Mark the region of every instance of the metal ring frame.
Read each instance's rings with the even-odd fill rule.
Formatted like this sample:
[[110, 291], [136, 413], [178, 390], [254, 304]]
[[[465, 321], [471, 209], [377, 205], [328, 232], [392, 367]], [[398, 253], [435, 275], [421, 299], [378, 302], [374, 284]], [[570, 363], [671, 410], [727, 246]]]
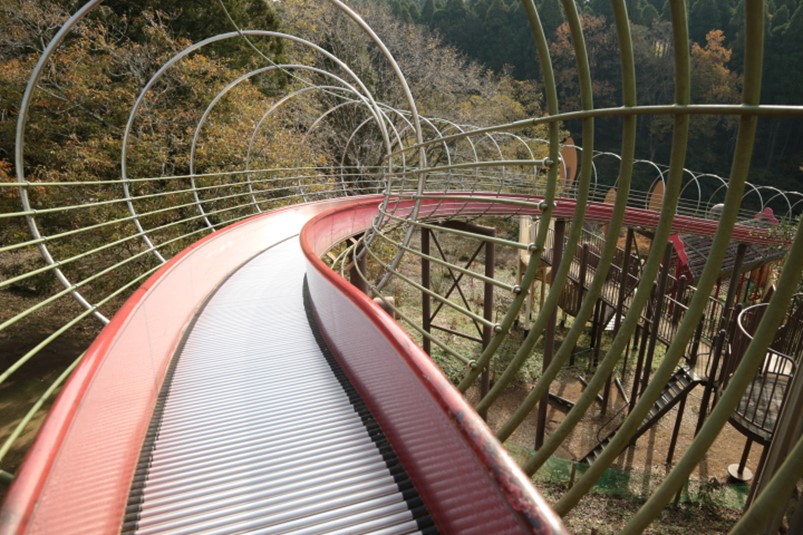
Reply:
[[[205, 233], [282, 202], [306, 202], [314, 198], [302, 182], [323, 175], [340, 177], [338, 186], [315, 193], [315, 198], [359, 194], [349, 176], [371, 175], [369, 182], [386, 193], [374, 225], [356, 245], [339, 250], [333, 268], [358, 270], [371, 293], [380, 296], [401, 287], [431, 298], [462, 318], [494, 331], [486, 346], [466, 355], [450, 338], [421, 329], [418, 313], [407, 306], [396, 306], [396, 314], [420, 339], [429, 339], [446, 356], [468, 366], [458, 386], [464, 392], [475, 386], [481, 370], [496, 361], [539, 271], [551, 231], [543, 223], [532, 242], [487, 237], [437, 225], [441, 208], [449, 206], [451, 219], [474, 220], [486, 216], [509, 219], [523, 214], [547, 222], [566, 198], [577, 204], [568, 226], [567, 251], [573, 252], [588, 236], [582, 225], [613, 183], [617, 191], [600, 260], [573, 325], [549, 365], [514, 415], [496, 431], [501, 440], [509, 437], [544, 396], [577, 342], [612, 269], [617, 234], [627, 225], [649, 227], [654, 233], [654, 245], [641, 267], [642, 276], [618, 331], [587, 388], [563, 422], [523, 464], [529, 474], [538, 471], [582, 418], [617, 365], [649, 301], [674, 221], [687, 216], [702, 220], [718, 217], [708, 261], [662, 363], [606, 450], [556, 505], [560, 515], [570, 511], [626, 446], [683, 355], [705, 310], [720, 297], [713, 293], [731, 237], [753, 218], [748, 199], [761, 211], [772, 207], [783, 228], [752, 227], [752, 241], [782, 244], [789, 252], [770, 302], [735, 375], [687, 453], [624, 529], [628, 533], [638, 532], [655, 519], [703, 457], [735, 406], [780, 324], [803, 270], [803, 231], [799, 222], [803, 193], [753, 185], [746, 181], [758, 117], [781, 115], [803, 118], [803, 106], [766, 106], [759, 103], [761, 76], [762, 2], [746, 2], [745, 87], [742, 102], [726, 105], [691, 105], [685, 3], [671, 3], [674, 36], [676, 91], [674, 103], [650, 107], [636, 106], [632, 44], [624, 2], [613, 2], [623, 68], [623, 108], [595, 109], [581, 23], [573, 1], [561, 1], [573, 36], [584, 109], [560, 112], [547, 44], [534, 2], [524, 0], [544, 78], [547, 116], [481, 128], [419, 115], [412, 92], [399, 65], [377, 34], [350, 8], [338, 0], [329, 0], [336, 10], [356, 24], [379, 51], [396, 78], [402, 101], [392, 104], [377, 101], [361, 78], [345, 61], [306, 39], [278, 32], [241, 29], [211, 37], [185, 48], [165, 62], [139, 92], [122, 135], [120, 178], [123, 195], [101, 201], [105, 206], [125, 205], [130, 215], [47, 236], [38, 219], [45, 214], [69, 214], [89, 208], [93, 203], [39, 208], [28, 193], [33, 187], [108, 186], [103, 177], [64, 184], [29, 180], [25, 165], [25, 139], [39, 84], [58, 49], [100, 1], [89, 1], [56, 34], [33, 69], [21, 103], [16, 132], [16, 184], [0, 184], [17, 188], [22, 211], [0, 214], [0, 218], [25, 220], [33, 238], [0, 247], [4, 255], [37, 248], [45, 264], [0, 282], [1, 290], [51, 273], [65, 289], [0, 322], [0, 331], [12, 330], [34, 315], [71, 295], [84, 309], [8, 366], [0, 375], [1, 384], [60, 336], [93, 315], [103, 323], [109, 317], [98, 310], [126, 294], [157, 267], [150, 263], [99, 299], [84, 294], [102, 278], [153, 255], [160, 264], [172, 248], [187, 245]], [[132, 131], [143, 103], [161, 77], [190, 54], [203, 52], [204, 46], [229, 39], [245, 39], [267, 65], [240, 74], [213, 96], [197, 122], [189, 150], [189, 173], [182, 176], [129, 177]], [[276, 110], [297, 99], [313, 99], [319, 91], [339, 100], [310, 121], [303, 139], [328, 126], [328, 119], [352, 106], [366, 115], [347, 136], [336, 165], [283, 169], [252, 167], [258, 138]], [[251, 129], [243, 169], [196, 174], [196, 154], [205, 124], [219, 103], [234, 87], [271, 72], [291, 73], [295, 84], [285, 96], [272, 102]], [[531, 253], [520, 282], [484, 275], [454, 262], [422, 252], [414, 233], [424, 230]], [[684, 168], [690, 114], [733, 115], [741, 121], [729, 179]], [[494, 286], [507, 296], [500, 318], [491, 321], [448, 296], [415, 281], [404, 258], [429, 261], [451, 274]], [[527, 361], [556, 309], [571, 267], [571, 257], [558, 265], [551, 288], [532, 328], [494, 384], [476, 406], [486, 412]], [[667, 114], [674, 120], [672, 154], [668, 166], [634, 158], [636, 117], [648, 114]], [[581, 164], [573, 189], [558, 193], [559, 123], [569, 119], [582, 119], [585, 147], [579, 147]], [[279, 38], [307, 48], [336, 66], [338, 71], [318, 65], [277, 64], [259, 50], [250, 38]], [[62, 258], [52, 244], [88, 233], [132, 225], [134, 229], [107, 245]], [[167, 198], [165, 193], [134, 195], [131, 186], [159, 181], [190, 185], [171, 193], [191, 196], [193, 200], [176, 206], [142, 211], [136, 203]], [[75, 283], [64, 270], [111, 247], [135, 249], [127, 258]], [[621, 155], [594, 150], [593, 119], [620, 116], [623, 130]], [[634, 166], [647, 165], [664, 188], [658, 221], [649, 214], [650, 193], [630, 190]], [[385, 161], [382, 166], [346, 167], [349, 151], [369, 137], [366, 127], [375, 125], [380, 138], [372, 140]], [[790, 483], [781, 470], [763, 480], [758, 503], [784, 505]], [[30, 420], [70, 373], [71, 365], [51, 384], [0, 448], [0, 463]], [[750, 508], [734, 532], [770, 518], [778, 507]], [[198, 178], [222, 178], [243, 191], [225, 196], [217, 192], [225, 186], [200, 186]], [[619, 175], [600, 177], [598, 159], [611, 157], [618, 161]], [[262, 174], [295, 176], [294, 187], [257, 178]], [[530, 139], [521, 130], [545, 125], [549, 139]], [[507, 160], [504, 155], [508, 147], [524, 148], [529, 160]], [[785, 462], [800, 464], [801, 438]], [[170, 217], [170, 222], [148, 227], [145, 221], [155, 215]], [[313, 82], [300, 74], [321, 76], [337, 86]], [[535, 143], [545, 146], [546, 158], [533, 152]], [[224, 208], [207, 210], [206, 201], [220, 203]], [[136, 238], [144, 241], [144, 250], [131, 246]], [[183, 216], [183, 209], [194, 209], [199, 215]], [[713, 215], [711, 207], [722, 204], [722, 210]], [[545, 170], [544, 188], [537, 182]], [[179, 230], [189, 223], [193, 231]]]

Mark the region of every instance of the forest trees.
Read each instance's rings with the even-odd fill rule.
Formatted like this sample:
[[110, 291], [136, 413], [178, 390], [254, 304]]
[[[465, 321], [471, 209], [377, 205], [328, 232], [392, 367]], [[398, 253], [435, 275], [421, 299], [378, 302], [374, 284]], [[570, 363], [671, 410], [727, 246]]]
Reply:
[[[32, 210], [70, 206], [82, 207], [64, 212], [41, 211], [36, 217], [40, 232], [49, 237], [49, 248], [59, 258], [72, 258], [80, 248], [101, 249], [108, 243], [120, 243], [114, 254], [100, 254], [90, 261], [76, 258], [62, 268], [74, 280], [118, 262], [121, 248], [134, 260], [126, 266], [134, 272], [140, 269], [141, 240], [126, 240], [135, 230], [123, 198], [122, 163], [131, 182], [126, 184], [144, 224], [152, 229], [151, 239], [163, 238], [167, 257], [187, 243], [171, 241], [173, 236], [202, 228], [189, 184], [191, 146], [198, 121], [216, 93], [247, 69], [240, 56], [225, 55], [237, 48], [221, 46], [188, 56], [175, 63], [142, 97], [137, 115], [129, 117], [140, 92], [164, 63], [191, 44], [189, 35], [202, 36], [203, 21], [184, 26], [178, 22], [182, 9], [169, 11], [137, 5], [137, 13], [128, 12], [133, 3], [114, 2], [100, 7], [83, 20], [54, 53], [35, 88], [24, 133], [23, 158], [24, 177], [31, 185], [25, 188]], [[15, 132], [23, 92], [33, 67], [50, 39], [69, 16], [70, 2], [4, 1], [0, 15], [0, 97], [0, 181], [14, 184]], [[272, 101], [270, 84], [257, 85], [246, 81], [230, 92], [206, 122], [195, 151], [195, 171], [205, 173], [244, 167], [249, 136], [255, 122]], [[259, 158], [252, 164], [262, 167], [288, 167], [320, 159], [304, 143], [303, 136], [291, 130], [259, 139]], [[0, 244], [22, 243], [31, 236], [23, 218], [7, 218], [0, 229]], [[23, 211], [19, 188], [0, 187], [0, 210], [9, 215]], [[180, 228], [169, 222], [166, 207], [171, 206], [184, 213], [190, 223]], [[3, 264], [3, 278], [13, 277], [32, 267]], [[80, 244], [70, 232], [102, 223], [94, 232], [82, 234]], [[277, 55], [280, 48], [268, 39], [256, 44]], [[209, 191], [225, 187], [206, 178]], [[221, 214], [223, 219], [237, 218], [237, 210]], [[47, 287], [25, 287], [23, 291], [48, 291]], [[275, 20], [265, 17], [265, 24], [275, 24]], [[220, 218], [210, 215], [213, 224]]]
[[[724, 45], [726, 35], [720, 30], [710, 30], [705, 37], [705, 46], [693, 42], [691, 54], [692, 76], [692, 103], [714, 104], [738, 102], [741, 94], [741, 76], [729, 69], [732, 51]], [[723, 154], [730, 154], [730, 150], [735, 140], [737, 122], [733, 117], [714, 116], [695, 116], [690, 123], [691, 135], [696, 142], [689, 147], [689, 158], [696, 163], [698, 169], [712, 169], [719, 163]]]
[[[358, 132], [366, 138], [349, 138], [365, 118], [348, 105], [328, 114], [313, 132], [308, 127], [343, 100], [335, 91], [309, 91], [266, 121], [254, 143], [249, 138], [265, 112], [286, 95], [303, 89], [310, 82], [333, 85], [335, 81], [295, 69], [267, 69], [272, 63], [303, 63], [332, 70], [332, 62], [308, 47], [273, 38], [251, 38], [248, 44], [237, 35], [178, 59], [144, 94], [139, 93], [164, 63], [195, 42], [217, 33], [234, 31], [229, 14], [241, 28], [280, 29], [310, 38], [351, 65], [377, 100], [407, 108], [387, 63], [352, 22], [332, 13], [330, 4], [286, 0], [277, 4], [256, 0], [226, 0], [228, 13], [220, 12], [220, 3], [211, 1], [211, 11], [173, 0], [137, 2], [109, 0], [83, 19], [57, 50], [34, 91], [25, 133], [24, 174], [31, 185], [26, 190], [33, 209], [84, 204], [92, 206], [66, 215], [43, 213], [36, 217], [45, 235], [64, 234], [100, 221], [121, 221], [87, 237], [100, 245], [131, 233], [128, 207], [122, 202], [121, 157], [125, 148], [124, 169], [131, 182], [126, 185], [149, 227], [174, 231], [161, 207], [176, 206], [201, 228], [190, 184], [192, 174], [251, 168], [272, 169], [357, 162], [371, 166], [383, 162], [377, 133], [367, 126]], [[539, 114], [540, 98], [533, 83], [516, 81], [508, 72], [494, 73], [422, 29], [390, 15], [386, 7], [367, 1], [358, 8], [395, 54], [410, 83], [421, 113], [482, 125], [516, 120]], [[39, 55], [79, 3], [69, 0], [20, 0], [1, 3], [0, 21], [0, 181], [15, 184], [14, 160], [15, 130], [25, 84]], [[198, 132], [195, 127], [220, 90], [257, 67], [266, 72], [245, 79], [221, 99]], [[15, 243], [30, 236], [22, 217], [0, 229], [2, 243]], [[0, 209], [8, 214], [22, 211], [18, 187], [0, 187]], [[227, 185], [206, 177], [200, 185], [214, 193]], [[71, 240], [52, 240], [52, 248], [64, 247], [61, 257], [70, 257]], [[137, 100], [141, 99], [136, 116], [128, 117]], [[223, 222], [215, 214], [208, 217], [216, 225]], [[351, 147], [355, 153], [343, 156], [343, 147]], [[131, 255], [140, 253], [131, 241]]]
[[[404, 12], [406, 17], [436, 29], [446, 41], [499, 72], [506, 63], [517, 79], [540, 79], [532, 38], [519, 0], [386, 0], [396, 12]], [[738, 102], [743, 58], [744, 0], [688, 0], [687, 5], [690, 37], [689, 50], [693, 64], [695, 91], [693, 103]], [[639, 105], [672, 103], [674, 92], [669, 9], [667, 0], [626, 0], [636, 58]], [[797, 0], [774, 0], [767, 3], [762, 102], [769, 104], [800, 104], [800, 78], [803, 74], [803, 4]], [[761, 120], [751, 180], [797, 191], [803, 179], [803, 137], [800, 122], [774, 117]], [[592, 73], [595, 83], [595, 107], [619, 105], [621, 88], [616, 37], [610, 0], [591, 0], [576, 3], [582, 14], [592, 62]], [[572, 110], [577, 104], [577, 83], [573, 56], [559, 0], [533, 0], [549, 39], [561, 96], [561, 111]], [[728, 172], [734, 124], [717, 120], [695, 120], [687, 165], [692, 168], [724, 175]], [[638, 156], [666, 163], [668, 156], [667, 135], [669, 124], [664, 118], [640, 120]], [[598, 149], [619, 151], [619, 125], [598, 120], [596, 142]], [[466, 21], [459, 27], [449, 21]]]
[[[391, 13], [386, 6], [369, 1], [350, 2], [382, 40], [398, 63], [411, 90], [419, 113], [433, 120], [424, 124], [428, 136], [456, 129], [452, 122], [463, 125], [483, 126], [513, 121], [540, 114], [540, 94], [533, 82], [518, 81], [507, 70], [496, 73], [468, 57], [456, 48], [444, 44], [442, 38], [427, 31], [425, 27], [407, 22]], [[400, 84], [388, 62], [353, 24], [342, 17], [327, 3], [320, 3], [310, 10], [309, 3], [298, 0], [286, 0], [281, 3], [280, 13], [285, 29], [321, 44], [351, 65], [377, 100], [403, 110], [408, 109], [408, 104], [400, 90]], [[328, 116], [328, 128], [320, 130], [327, 133], [328, 139], [324, 140], [330, 152], [336, 152], [345, 147], [363, 152], [344, 154], [346, 161], [363, 165], [379, 165], [385, 158], [377, 143], [368, 139], [377, 134], [366, 127], [359, 130], [355, 139], [350, 139], [355, 126], [361, 121], [352, 113], [336, 113]], [[533, 130], [527, 133], [537, 136], [539, 131]], [[331, 100], [326, 106], [335, 106], [336, 102]], [[320, 24], [319, 20], [326, 20], [328, 24]]]
[[[393, 74], [352, 23], [327, 14], [330, 4], [297, 1], [226, 0], [227, 14], [215, 0], [202, 7], [175, 0], [109, 0], [70, 38], [37, 91], [26, 153], [26, 168], [30, 178], [55, 181], [90, 175], [108, 180], [118, 175], [119, 139], [137, 90], [172, 53], [211, 34], [233, 30], [229, 15], [242, 27], [280, 28], [305, 35], [349, 61], [378, 99], [404, 108]], [[383, 2], [351, 1], [387, 43], [403, 68], [422, 113], [480, 125], [509, 121], [540, 114], [539, 70], [531, 34], [519, 0], [387, 0]], [[187, 173], [187, 160], [182, 155], [192, 135], [191, 126], [223, 82], [265, 62], [244, 40], [231, 39], [194, 54], [165, 77], [162, 99], [145, 106], [153, 116], [137, 126], [136, 147], [153, 146], [155, 157], [146, 159], [149, 169], [132, 169], [132, 173]], [[1, 4], [0, 63], [0, 180], [12, 182], [14, 130], [24, 83], [40, 51], [79, 2], [72, 0], [15, 0]], [[695, 0], [689, 3], [694, 103], [734, 102], [739, 99], [742, 25], [740, 2], [733, 0]], [[664, 0], [626, 0], [635, 47], [639, 105], [672, 103], [673, 99], [672, 39]], [[779, 104], [797, 103], [803, 64], [803, 5], [794, 0], [769, 2], [763, 102]], [[231, 95], [212, 122], [199, 150], [199, 157], [236, 165], [245, 157], [234, 149], [243, 142], [234, 125], [250, 123], [250, 114], [303, 83], [301, 76], [284, 73], [254, 77]], [[597, 107], [618, 106], [622, 100], [618, 48], [608, 0], [581, 3]], [[775, 117], [761, 120], [756, 165], [778, 187], [799, 188], [803, 147], [799, 123]], [[550, 51], [556, 71], [561, 111], [576, 109], [580, 105], [573, 48], [558, 0], [534, 1], [550, 41]], [[694, 118], [687, 166], [726, 175], [734, 132], [733, 122]], [[329, 127], [305, 138], [291, 121], [283, 137], [295, 135], [300, 144], [295, 156], [330, 162], [362, 119], [346, 109], [331, 114]], [[670, 124], [665, 118], [640, 118], [638, 156], [664, 162], [668, 160]], [[279, 62], [311, 54], [276, 38], [259, 41], [260, 53]], [[619, 151], [620, 128], [615, 122], [598, 121], [597, 149]], [[321, 93], [309, 100], [308, 111], [330, 108], [332, 95]], [[4, 210], [17, 203], [14, 191], [5, 187], [0, 193]], [[354, 155], [353, 159], [376, 164], [379, 156]], [[66, 110], [81, 110], [81, 118], [66, 119]], [[267, 151], [276, 166], [278, 155], [293, 151]], [[205, 77], [209, 84], [192, 83], [195, 76]], [[32, 187], [33, 197], [51, 194]], [[577, 135], [578, 125], [569, 123], [566, 127]], [[435, 34], [411, 21], [437, 29]], [[377, 135], [366, 127], [364, 136]]]

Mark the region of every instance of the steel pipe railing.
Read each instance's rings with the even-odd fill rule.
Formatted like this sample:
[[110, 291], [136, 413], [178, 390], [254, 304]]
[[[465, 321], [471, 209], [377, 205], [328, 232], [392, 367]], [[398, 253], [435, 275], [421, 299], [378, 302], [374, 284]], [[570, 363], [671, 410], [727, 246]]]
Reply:
[[[661, 391], [683, 360], [705, 371], [704, 381], [718, 381], [718, 372], [691, 351], [712, 352], [719, 343], [724, 370], [715, 405], [687, 452], [624, 530], [637, 533], [654, 520], [707, 452], [726, 421], [741, 422], [743, 432], [771, 445], [780, 407], [769, 410], [755, 400], [768, 391], [782, 406], [786, 389], [799, 371], [803, 328], [791, 314], [802, 306], [790, 297], [798, 291], [803, 263], [799, 223], [803, 194], [750, 183], [748, 177], [759, 117], [803, 118], [803, 105], [761, 104], [763, 2], [745, 2], [744, 88], [740, 103], [692, 103], [687, 13], [683, 2], [672, 2], [675, 96], [673, 103], [638, 106], [633, 44], [625, 1], [612, 2], [622, 80], [621, 106], [595, 108], [589, 55], [578, 7], [570, 0], [561, 3], [572, 40], [580, 86], [581, 110], [562, 109], [546, 36], [534, 1], [523, 0], [542, 72], [546, 114], [484, 127], [421, 115], [402, 69], [380, 37], [356, 12], [339, 0], [330, 0], [334, 10], [355, 25], [391, 71], [398, 99], [381, 103], [360, 68], [311, 39], [265, 30], [239, 28], [169, 52], [142, 88], [133, 88], [136, 102], [125, 117], [119, 177], [85, 175], [69, 181], [63, 173], [28, 168], [39, 93], [55, 57], [99, 2], [91, 1], [65, 22], [35, 65], [23, 95], [16, 127], [15, 182], [0, 182], [0, 195], [20, 201], [0, 214], [5, 228], [0, 245], [0, 291], [16, 297], [0, 319], [1, 335], [48, 325], [27, 347], [13, 347], [0, 370], [0, 383], [5, 388], [36, 366], [49, 368], [48, 357], [65, 334], [94, 333], [120, 306], [124, 298], [173, 255], [209, 233], [274, 208], [366, 192], [383, 192], [373, 225], [350, 243], [331, 248], [332, 269], [355, 276], [372, 297], [398, 296], [385, 304], [416, 339], [429, 341], [438, 362], [454, 362], [460, 373], [452, 378], [458, 389], [471, 396], [480, 415], [492, 410], [540, 350], [551, 355], [508, 418], [492, 429], [502, 441], [517, 433], [575, 354], [589, 321], [599, 320], [598, 301], [615, 311], [616, 325], [584, 391], [563, 420], [522, 463], [527, 473], [536, 474], [592, 412], [598, 396], [625, 364], [635, 333], [654, 321], [654, 339], [666, 352], [606, 449], [555, 505], [564, 516], [578, 504], [634, 437]], [[247, 42], [252, 68], [231, 70], [193, 124], [189, 138], [166, 150], [175, 169], [129, 176], [138, 163], [149, 171], [147, 150], [137, 144], [135, 125], [147, 115], [146, 101], [182, 60], [227, 40]], [[259, 115], [245, 125], [242, 153], [221, 170], [205, 169], [199, 156], [205, 126], [230, 90], [254, 86], [256, 75], [280, 72], [290, 78], [284, 95], [260, 92]], [[785, 262], [773, 266], [778, 288], [769, 302], [753, 306], [741, 284], [722, 282], [723, 263], [733, 240], [771, 244], [787, 249]], [[740, 124], [728, 177], [686, 169], [689, 119], [695, 115], [734, 117]], [[0, 484], [13, 478], [14, 466], [8, 464], [25, 432], [70, 374], [84, 348], [77, 348], [63, 363], [53, 365], [54, 380], [43, 386], [0, 441]], [[713, 237], [702, 273], [690, 282], [669, 271], [663, 256], [670, 235], [686, 231]], [[661, 115], [674, 121], [669, 165], [636, 159], [636, 126], [641, 117]], [[260, 152], [261, 143], [281, 126], [280, 112], [299, 133], [292, 148], [316, 160], [288, 167]], [[561, 183], [561, 125], [577, 120], [583, 124], [578, 179], [571, 185]], [[478, 291], [441, 290], [421, 281], [423, 266], [445, 272], [457, 285], [494, 288], [494, 318], [472, 310]], [[500, 268], [490, 277], [460, 256], [465, 245], [494, 244], [496, 258], [519, 259], [520, 273]], [[605, 118], [621, 119], [621, 155], [594, 150], [595, 120]], [[453, 322], [439, 331], [423, 328], [420, 308], [410, 303], [424, 294], [437, 303]], [[623, 253], [617, 242], [628, 228], [650, 235], [650, 251]], [[256, 46], [258, 38], [281, 39], [299, 46], [280, 61]], [[447, 238], [442, 256], [424, 252], [414, 236], [423, 229]], [[525, 336], [513, 330], [538, 288], [543, 298]], [[496, 225], [498, 237], [443, 226], [445, 219]], [[554, 319], [561, 308], [575, 315], [560, 345], [553, 344]], [[522, 242], [514, 236], [518, 216], [537, 218], [537, 233]], [[769, 507], [763, 493], [734, 528], [738, 532], [765, 515], [754, 507]], [[726, 290], [748, 306], [737, 316], [738, 329], [727, 328], [732, 302], [721, 297]], [[462, 328], [491, 329], [490, 340], [454, 341]], [[493, 385], [477, 397], [474, 392], [484, 369], [492, 373]], [[557, 242], [550, 226], [557, 217], [567, 220], [566, 237]], [[774, 467], [799, 465], [800, 442]], [[781, 473], [766, 489], [776, 497], [790, 488]], [[633, 188], [634, 175], [664, 189], [662, 194]], [[353, 124], [335, 125], [335, 116], [354, 113]], [[335, 129], [342, 146], [333, 146], [324, 134]], [[660, 272], [667, 292], [652, 295]], [[538, 127], [547, 139], [528, 136]], [[660, 319], [647, 312], [661, 309]]]

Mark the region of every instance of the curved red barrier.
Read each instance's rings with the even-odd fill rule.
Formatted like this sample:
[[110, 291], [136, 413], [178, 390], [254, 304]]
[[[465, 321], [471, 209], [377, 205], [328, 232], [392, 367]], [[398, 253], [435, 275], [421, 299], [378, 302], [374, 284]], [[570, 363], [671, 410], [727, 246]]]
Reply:
[[20, 533], [110, 533], [119, 531], [132, 477], [167, 367], [185, 331], [208, 296], [235, 269], [270, 245], [296, 234], [303, 223], [316, 213], [353, 200], [337, 200], [295, 206], [256, 216], [210, 235], [184, 250], [154, 273], [127, 301], [90, 347], [55, 402], [11, 486], [0, 510], [0, 530], [3, 534]]
[[[438, 199], [426, 199], [421, 202], [420, 218], [459, 215], [472, 216], [484, 214], [497, 215], [512, 215], [517, 214], [535, 216], [540, 215], [541, 211], [536, 205], [544, 200], [543, 197], [512, 194], [480, 193], [470, 194], [457, 192], [443, 195]], [[778, 232], [776, 228], [739, 223], [734, 226], [731, 240], [737, 242], [782, 244], [791, 243], [791, 238]], [[704, 236], [714, 236], [720, 221], [677, 214], [673, 218], [671, 234], [694, 234]], [[663, 217], [661, 213], [653, 210], [627, 207], [624, 218], [624, 226], [654, 230]], [[584, 220], [599, 223], [609, 223], [612, 217], [614, 205], [600, 202], [588, 202]], [[555, 201], [552, 217], [571, 218], [576, 210], [576, 199], [560, 198]], [[411, 200], [397, 204], [402, 213], [407, 212], [412, 204]], [[510, 202], [526, 202], [528, 205], [515, 205]]]
[[[417, 344], [369, 298], [327, 267], [320, 259], [328, 248], [369, 228], [376, 214], [375, 203], [367, 202], [339, 208], [316, 216], [301, 233], [302, 246], [308, 262], [308, 281], [314, 313], [327, 344], [385, 432], [438, 525], [444, 532], [467, 533], [497, 533], [522, 530], [540, 533], [563, 532], [561, 523], [506, 454], [488, 429]], [[422, 219], [456, 216], [495, 215], [540, 215], [537, 205], [543, 198], [508, 195], [483, 196], [457, 193], [420, 201], [418, 217]], [[676, 215], [672, 231], [714, 235], [718, 222]], [[629, 208], [625, 216], [625, 225], [654, 229], [662, 217], [656, 211]], [[606, 223], [612, 218], [613, 206], [603, 203], [589, 203], [585, 219]], [[766, 242], [770, 236], [763, 230], [745, 226], [736, 226], [733, 239]], [[559, 199], [553, 211], [553, 217], [572, 217], [577, 203], [573, 199]], [[405, 200], [393, 204], [390, 210], [399, 218], [408, 217], [414, 206], [414, 200]], [[516, 201], [527, 201], [528, 205], [517, 205]]]
[[[485, 532], [516, 528], [548, 531], [561, 529], [559, 523], [488, 432], [486, 427], [410, 338], [372, 302], [323, 265], [317, 255], [330, 246], [369, 227], [382, 196], [349, 198], [295, 206], [257, 216], [206, 237], [169, 261], [133, 294], [90, 348], [57, 399], [6, 496], [0, 516], [0, 530], [4, 533], [41, 532], [76, 533], [117, 531], [140, 450], [168, 364], [185, 331], [209, 294], [237, 267], [268, 246], [293, 235], [302, 222], [330, 208], [336, 211], [316, 217], [304, 231], [303, 241], [309, 264], [309, 285], [324, 334], [394, 444], [443, 529], [469, 532], [482, 525]], [[539, 215], [537, 207], [506, 204], [504, 200], [538, 202], [534, 197], [454, 194], [443, 199], [421, 201], [421, 217], [516, 213]], [[673, 231], [712, 235], [717, 222], [676, 215]], [[628, 209], [624, 224], [649, 228], [656, 226], [661, 214], [646, 210]], [[768, 242], [774, 239], [766, 230], [737, 225], [733, 240]], [[587, 219], [604, 222], [611, 218], [611, 205], [590, 202]], [[559, 199], [553, 213], [554, 217], [571, 217], [575, 201]], [[414, 202], [410, 200], [393, 205], [398, 214], [409, 214]]]
[[[376, 213], [376, 205], [370, 202], [329, 211], [316, 217], [304, 227], [301, 238], [308, 265], [308, 282], [315, 315], [328, 346], [380, 425], [406, 469], [439, 529], [446, 533], [509, 533], [513, 532], [564, 533], [561, 522], [506, 453], [485, 424], [429, 358], [389, 316], [367, 297], [320, 261], [320, 256], [330, 245], [367, 229]], [[445, 214], [449, 207], [430, 205], [439, 214]]]

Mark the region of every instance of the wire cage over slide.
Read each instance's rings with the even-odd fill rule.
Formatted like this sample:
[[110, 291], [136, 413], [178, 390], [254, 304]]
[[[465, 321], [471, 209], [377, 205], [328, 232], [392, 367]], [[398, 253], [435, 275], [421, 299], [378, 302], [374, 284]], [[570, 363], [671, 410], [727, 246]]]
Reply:
[[[803, 195], [749, 182], [758, 121], [768, 117], [800, 122], [803, 105], [762, 104], [763, 2], [745, 2], [743, 89], [740, 101], [714, 105], [693, 103], [686, 3], [671, 2], [674, 98], [660, 105], [638, 106], [633, 43], [625, 1], [612, 4], [621, 73], [621, 106], [596, 108], [582, 19], [574, 2], [561, 2], [575, 57], [580, 89], [579, 108], [565, 109], [559, 99], [549, 46], [535, 1], [522, 1], [536, 48], [545, 110], [539, 116], [479, 124], [429, 113], [420, 96], [427, 88], [407, 71], [409, 57], [371, 3], [277, 2], [281, 31], [264, 13], [245, 15], [239, 2], [210, 1], [222, 24], [175, 36], [192, 9], [170, 15], [132, 3], [90, 1], [73, 13], [20, 8], [21, 21], [47, 16], [58, 21], [48, 43], [22, 62], [30, 68], [16, 115], [13, 174], [0, 183], [2, 297], [0, 395], [14, 400], [0, 445], [0, 484], [8, 488], [0, 520], [13, 533], [56, 525], [47, 504], [76, 504], [65, 526], [119, 529], [130, 503], [124, 526], [147, 530], [130, 483], [160, 455], [139, 448], [159, 435], [163, 411], [185, 350], [216, 296], [257, 256], [297, 245], [308, 313], [338, 381], [352, 383], [373, 427], [389, 442], [436, 527], [444, 531], [489, 530], [496, 520], [522, 531], [561, 532], [560, 517], [571, 512], [625, 448], [699, 384], [705, 391], [696, 436], [674, 462], [676, 430], [667, 460], [675, 466], [622, 529], [630, 534], [644, 530], [683, 487], [729, 421], [764, 447], [749, 501], [733, 532], [777, 531], [803, 468], [800, 361], [800, 284], [803, 265]], [[548, 506], [531, 485], [571, 433], [617, 404], [618, 426], [594, 448], [593, 463]], [[727, 177], [686, 169], [690, 119], [701, 115], [739, 123]], [[551, 385], [574, 358], [590, 326], [592, 343], [586, 386], [557, 425], [546, 428]], [[110, 477], [109, 512], [89, 518], [77, 506], [83, 497], [59, 463]], [[638, 124], [647, 117], [661, 117], [672, 129], [670, 160], [661, 164], [636, 158]], [[756, 431], [757, 412], [750, 396], [761, 377], [783, 377], [784, 395]], [[596, 150], [595, 122], [612, 119], [622, 131], [619, 153]], [[692, 281], [680, 267], [684, 235], [706, 242]], [[500, 443], [521, 435], [527, 419], [537, 422], [516, 468]], [[520, 384], [527, 373], [526, 388], [511, 410], [499, 416], [500, 399]], [[466, 469], [448, 465], [427, 438], [449, 444]], [[413, 422], [416, 411], [431, 411], [435, 427]], [[563, 130], [568, 121], [580, 126], [581, 147]], [[93, 460], [81, 451], [89, 435], [100, 454]], [[750, 262], [750, 246], [761, 247], [768, 261]], [[375, 374], [377, 368], [399, 379], [393, 388]], [[558, 315], [573, 318], [556, 340]], [[451, 497], [462, 489], [473, 502], [458, 503]], [[694, 378], [668, 395], [679, 376]], [[110, 425], [93, 427], [93, 410]], [[402, 490], [411, 511], [419, 504]], [[768, 361], [784, 365], [768, 373]], [[247, 406], [235, 418], [251, 418]]]

